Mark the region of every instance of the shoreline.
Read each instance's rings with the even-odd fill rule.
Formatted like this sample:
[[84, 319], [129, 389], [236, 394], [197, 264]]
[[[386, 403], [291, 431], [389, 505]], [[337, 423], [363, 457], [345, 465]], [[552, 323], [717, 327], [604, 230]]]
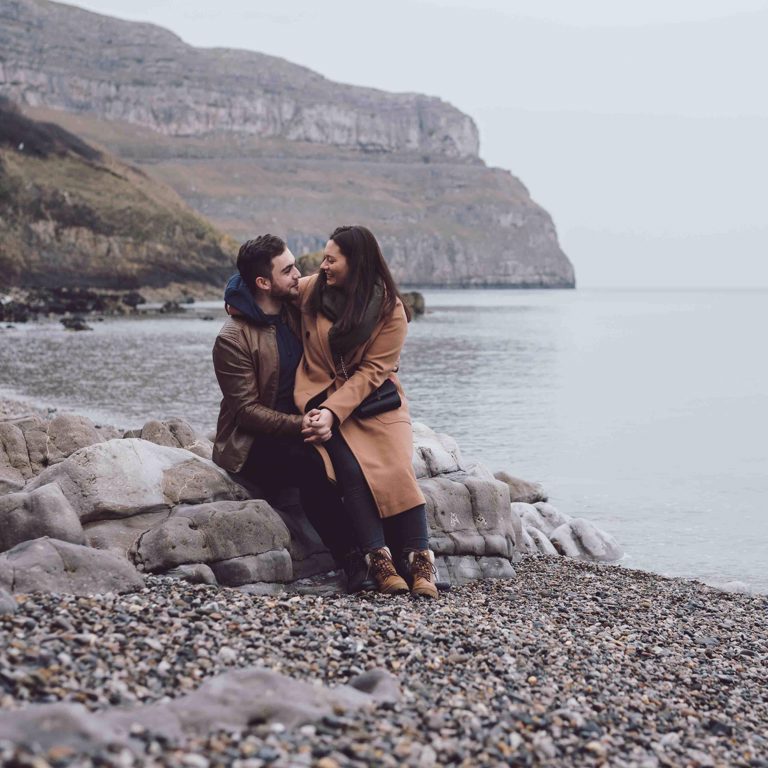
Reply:
[[285, 726], [287, 714], [270, 710], [258, 722], [226, 728], [227, 713], [221, 709], [194, 732], [168, 741], [139, 726], [132, 731], [135, 746], [109, 750], [97, 734], [81, 735], [53, 756], [45, 750], [0, 744], [1, 760], [38, 758], [36, 765], [96, 765], [108, 753], [123, 766], [317, 766], [321, 768], [374, 765], [389, 766], [483, 765], [760, 766], [768, 751], [767, 642], [764, 627], [766, 598], [723, 593], [696, 582], [563, 558], [523, 557], [512, 581], [485, 581], [454, 589], [433, 603], [383, 596], [256, 596], [152, 576], [138, 593], [89, 597], [33, 595], [20, 602], [16, 616], [0, 618], [0, 670], [8, 684], [0, 705], [7, 718], [45, 701], [77, 702], [93, 713], [158, 703], [160, 709], [222, 674], [260, 665], [296, 681], [314, 681], [313, 690], [324, 691], [378, 669], [395, 679], [400, 698]]

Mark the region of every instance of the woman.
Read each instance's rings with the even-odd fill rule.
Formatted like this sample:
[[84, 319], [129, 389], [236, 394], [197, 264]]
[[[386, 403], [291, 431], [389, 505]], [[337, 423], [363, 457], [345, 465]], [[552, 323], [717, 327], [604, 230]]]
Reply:
[[[418, 486], [412, 466], [413, 443], [410, 416], [396, 373], [410, 315], [402, 302], [375, 237], [365, 226], [337, 227], [327, 243], [319, 274], [299, 281], [304, 358], [296, 373], [295, 398], [299, 409], [305, 413], [302, 433], [322, 452], [328, 474], [338, 482], [350, 524], [379, 591], [391, 594], [408, 591], [408, 585], [395, 568], [390, 549], [386, 546], [385, 531], [407, 557], [412, 594], [436, 598], [434, 555], [429, 549], [424, 497]], [[397, 408], [365, 418], [355, 414], [356, 407], [388, 379], [395, 383], [401, 402]]]

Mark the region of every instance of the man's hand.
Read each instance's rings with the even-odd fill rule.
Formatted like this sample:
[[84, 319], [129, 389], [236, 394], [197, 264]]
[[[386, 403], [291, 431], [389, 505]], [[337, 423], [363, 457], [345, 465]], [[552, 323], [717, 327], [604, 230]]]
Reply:
[[305, 442], [313, 444], [326, 442], [331, 437], [334, 420], [334, 415], [329, 409], [313, 409], [305, 414], [302, 424], [302, 434]]

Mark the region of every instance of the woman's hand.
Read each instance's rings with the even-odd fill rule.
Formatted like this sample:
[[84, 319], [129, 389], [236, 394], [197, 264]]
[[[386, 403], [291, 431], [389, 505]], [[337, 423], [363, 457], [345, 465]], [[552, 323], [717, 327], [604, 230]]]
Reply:
[[323, 443], [330, 439], [334, 422], [334, 415], [329, 409], [313, 409], [306, 413], [303, 419], [301, 432], [305, 442], [313, 444], [318, 443]]

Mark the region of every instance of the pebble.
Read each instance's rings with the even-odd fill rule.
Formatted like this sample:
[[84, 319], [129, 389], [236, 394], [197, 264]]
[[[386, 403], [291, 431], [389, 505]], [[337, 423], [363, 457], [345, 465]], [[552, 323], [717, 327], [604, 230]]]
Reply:
[[334, 686], [372, 668], [386, 668], [400, 679], [403, 700], [352, 713], [340, 712], [294, 729], [255, 723], [239, 732], [195, 733], [182, 744], [171, 744], [138, 727], [130, 732], [144, 754], [123, 749], [74, 756], [64, 745], [45, 754], [28, 745], [0, 744], [0, 764], [45, 768], [67, 765], [166, 768], [334, 768], [388, 766], [612, 765], [622, 768], [668, 765], [768, 765], [768, 645], [765, 596], [725, 592], [695, 582], [665, 579], [654, 574], [560, 558], [528, 558], [517, 565], [517, 581], [486, 581], [455, 589], [432, 602], [377, 595], [255, 595], [149, 575], [146, 588], [134, 595], [89, 597], [35, 595], [19, 601], [17, 614], [0, 617], [0, 711], [53, 701], [75, 701], [92, 710], [162, 701], [198, 687], [203, 680], [238, 666], [263, 665], [294, 677]]

